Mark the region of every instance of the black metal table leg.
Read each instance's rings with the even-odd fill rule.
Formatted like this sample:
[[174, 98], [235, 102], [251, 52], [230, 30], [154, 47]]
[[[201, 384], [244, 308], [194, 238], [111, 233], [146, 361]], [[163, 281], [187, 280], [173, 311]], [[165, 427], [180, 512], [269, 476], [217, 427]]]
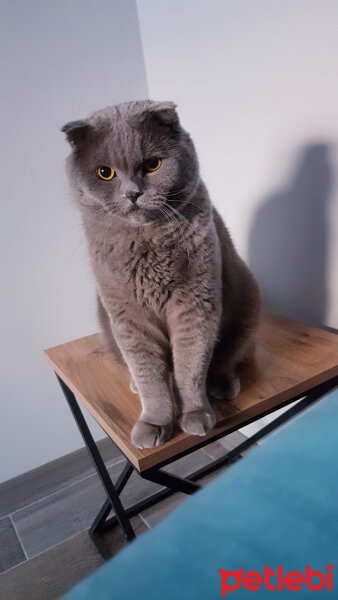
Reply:
[[202, 487], [187, 478], [183, 478], [172, 474], [167, 472], [160, 469], [150, 469], [140, 473], [141, 477], [174, 490], [182, 492], [186, 494], [192, 494]]
[[[68, 403], [75, 420], [89, 452], [107, 495], [108, 499], [113, 507], [117, 519], [128, 541], [132, 540], [136, 537], [134, 531], [123, 507], [118, 494], [107, 470], [103, 460], [86, 422], [79, 406], [73, 393], [57, 374], [57, 378]], [[100, 514], [102, 519], [103, 511], [101, 508]], [[105, 502], [105, 510], [109, 510]]]
[[101, 508], [90, 527], [89, 532], [90, 535], [93, 536], [101, 531], [102, 531], [104, 525], [113, 507], [111, 501], [107, 497]]
[[[107, 498], [101, 508], [98, 514], [92, 524], [89, 530], [90, 535], [94, 535], [100, 532], [103, 528], [107, 518], [113, 507], [111, 501]], [[134, 470], [134, 468], [128, 463], [124, 468], [118, 478], [115, 484], [115, 489], [118, 495], [120, 494], [124, 488]]]
[[125, 486], [128, 481], [134, 470], [134, 467], [129, 463], [127, 463], [122, 471], [119, 476], [116, 482], [115, 487], [118, 494], [121, 494]]

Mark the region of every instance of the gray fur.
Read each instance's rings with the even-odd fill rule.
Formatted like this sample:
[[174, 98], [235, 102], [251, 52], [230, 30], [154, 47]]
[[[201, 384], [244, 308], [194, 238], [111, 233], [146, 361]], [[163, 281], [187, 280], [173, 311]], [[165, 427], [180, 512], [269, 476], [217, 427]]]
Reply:
[[[107, 348], [129, 367], [131, 378], [131, 388], [138, 391], [142, 404], [142, 412], [132, 431], [132, 443], [139, 448], [159, 445], [170, 438], [175, 417], [182, 430], [194, 435], [204, 435], [214, 427], [215, 418], [207, 397], [207, 390], [217, 398], [232, 398], [239, 392], [239, 380], [235, 372], [237, 364], [252, 359], [260, 308], [260, 294], [255, 280], [237, 253], [224, 224], [209, 199], [208, 193], [199, 175], [198, 160], [190, 137], [181, 126], [173, 102], [138, 101], [108, 107], [92, 114], [82, 121], [69, 122], [63, 129], [73, 149], [67, 160], [67, 171], [74, 197], [81, 214], [89, 250], [92, 269], [96, 279], [100, 324]], [[98, 166], [113, 167], [117, 175], [110, 181], [101, 181], [95, 172]], [[142, 166], [147, 158], [162, 158], [161, 168], [152, 173], [145, 173]], [[174, 374], [176, 409], [174, 414], [169, 384], [171, 370]], [[140, 193], [135, 204], [128, 197]]]

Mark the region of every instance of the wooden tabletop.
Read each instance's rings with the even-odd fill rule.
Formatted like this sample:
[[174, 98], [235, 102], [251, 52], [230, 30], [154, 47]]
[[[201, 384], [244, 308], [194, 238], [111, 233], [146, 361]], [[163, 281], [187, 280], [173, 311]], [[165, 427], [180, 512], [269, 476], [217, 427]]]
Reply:
[[45, 350], [46, 357], [53, 368], [108, 435], [140, 472], [199, 444], [203, 439], [211, 440], [226, 432], [287, 402], [299, 394], [338, 375], [338, 336], [333, 333], [311, 327], [283, 317], [268, 313], [261, 320], [255, 362], [239, 371], [242, 392], [231, 402], [210, 401], [218, 418], [214, 429], [204, 438], [189, 435], [177, 429], [171, 439], [160, 447], [139, 450], [130, 443], [130, 432], [141, 410], [140, 399], [129, 389], [129, 376], [126, 369], [115, 362], [111, 353], [103, 352], [98, 333]]

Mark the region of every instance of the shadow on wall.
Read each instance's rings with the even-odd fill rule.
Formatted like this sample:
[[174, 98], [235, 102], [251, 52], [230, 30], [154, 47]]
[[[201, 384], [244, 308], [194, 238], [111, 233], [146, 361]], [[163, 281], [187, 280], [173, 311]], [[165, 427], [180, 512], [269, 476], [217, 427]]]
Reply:
[[256, 277], [261, 288], [265, 307], [278, 313], [315, 325], [325, 324], [326, 311], [328, 302], [327, 291], [327, 267], [328, 237], [327, 214], [332, 181], [332, 169], [330, 163], [330, 145], [321, 143], [315, 143], [302, 148], [293, 179], [281, 189], [265, 199], [256, 214], [251, 228], [249, 244], [249, 265]]

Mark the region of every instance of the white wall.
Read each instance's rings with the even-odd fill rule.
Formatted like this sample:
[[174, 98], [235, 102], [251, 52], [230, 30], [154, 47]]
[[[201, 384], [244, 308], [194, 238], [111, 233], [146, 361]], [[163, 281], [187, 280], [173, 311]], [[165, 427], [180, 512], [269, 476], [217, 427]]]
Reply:
[[203, 175], [212, 196], [228, 225], [238, 249], [257, 275], [267, 305], [279, 312], [314, 323], [325, 323], [338, 328], [338, 80], [338, 3], [333, 0], [162, 0], [137, 0], [150, 96], [155, 99], [171, 99], [177, 102], [183, 123], [196, 142]]
[[[0, 482], [80, 447], [82, 442], [52, 371], [43, 358], [42, 349], [96, 331], [94, 288], [86, 256], [85, 247], [76, 212], [69, 200], [64, 175], [63, 165], [68, 149], [60, 130], [64, 123], [105, 105], [148, 96], [135, 0], [58, 0], [54, 2], [41, 0], [14, 0], [0, 3], [2, 72], [1, 79], [1, 236], [1, 357]], [[103, 431], [97, 426], [92, 428], [96, 438], [104, 437]]]

